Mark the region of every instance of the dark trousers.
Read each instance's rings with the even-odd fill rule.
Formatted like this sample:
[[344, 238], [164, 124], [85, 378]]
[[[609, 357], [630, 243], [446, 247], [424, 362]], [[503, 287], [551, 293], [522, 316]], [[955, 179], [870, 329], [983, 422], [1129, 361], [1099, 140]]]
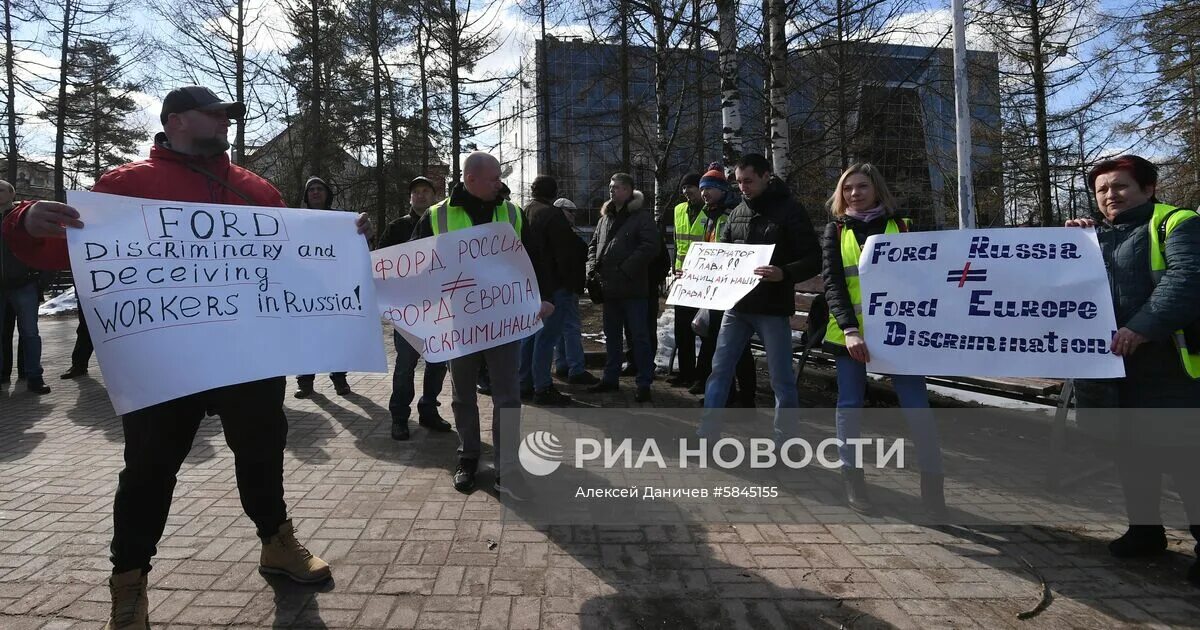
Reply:
[[1195, 526], [1200, 525], [1200, 457], [1195, 448], [1177, 447], [1154, 447], [1122, 444], [1117, 446], [1116, 459], [1130, 525], [1163, 525], [1160, 509], [1164, 474], [1170, 474], [1184, 505], [1189, 524]]
[[647, 330], [645, 313], [648, 307], [646, 298], [630, 298], [626, 299], [607, 299], [603, 304], [603, 321], [607, 358], [602, 380], [608, 383], [617, 383], [620, 376], [623, 344], [622, 339], [623, 333], [628, 338], [633, 354], [633, 364], [637, 369], [636, 384], [640, 387], [650, 387], [654, 378], [654, 354], [652, 344], [650, 340], [653, 335]]
[[[392, 391], [388, 406], [393, 423], [403, 424], [407, 422], [411, 413], [410, 407], [415, 395], [415, 370], [421, 355], [397, 332], [393, 331], [393, 341], [397, 354], [392, 383]], [[448, 369], [447, 363], [430, 363], [426, 362], [424, 370], [422, 395], [418, 402], [418, 411], [419, 417], [436, 410], [438, 403], [437, 399], [441, 392]]]
[[678, 374], [681, 378], [694, 380], [696, 367], [696, 352], [695, 343], [696, 335], [692, 327], [692, 322], [700, 309], [685, 306], [675, 305], [674, 310], [675, 319], [674, 326], [674, 333], [679, 370]]
[[167, 521], [178, 472], [190, 450], [196, 433], [207, 409], [220, 416], [226, 441], [233, 452], [237, 485], [244, 511], [256, 525], [258, 535], [265, 539], [275, 534], [287, 517], [283, 486], [283, 456], [287, 435], [287, 421], [283, 411], [285, 378], [278, 377], [219, 388], [158, 404], [123, 416], [125, 468], [120, 474], [114, 505], [114, 532], [111, 547], [111, 559], [116, 574], [138, 568], [148, 570]]
[[[754, 407], [757, 389], [756, 367], [748, 342], [735, 367], [735, 378], [731, 387], [726, 406], [740, 405], [744, 407]], [[697, 381], [706, 382], [712, 371], [712, 364], [724, 311], [710, 311], [707, 334], [702, 340], [695, 373]]]
[[[657, 288], [652, 286], [650, 293], [650, 297], [646, 298], [646, 328], [649, 338], [649, 345], [652, 369], [654, 358], [657, 354], [658, 344], [657, 324], [659, 314], [658, 310], [659, 306]], [[635, 337], [634, 331], [630, 326], [630, 322], [626, 319], [623, 329], [626, 342], [625, 349], [625, 361], [632, 365], [637, 365], [634, 346], [632, 341]]]
[[[302, 387], [312, 388], [315, 382], [315, 374], [308, 374], [297, 376], [297, 384]], [[330, 374], [330, 379], [335, 385], [346, 381], [347, 372], [335, 372]]]
[[0, 329], [0, 367], [0, 377], [11, 379], [15, 357], [17, 378], [24, 377], [25, 363], [21, 347], [21, 341], [18, 336], [15, 356], [13, 343], [16, 330], [16, 314], [15, 309], [4, 309], [3, 323]]
[[78, 324], [76, 340], [72, 353], [71, 364], [72, 368], [86, 369], [89, 363], [94, 350], [93, 343], [83, 313], [82, 306], [77, 311]]

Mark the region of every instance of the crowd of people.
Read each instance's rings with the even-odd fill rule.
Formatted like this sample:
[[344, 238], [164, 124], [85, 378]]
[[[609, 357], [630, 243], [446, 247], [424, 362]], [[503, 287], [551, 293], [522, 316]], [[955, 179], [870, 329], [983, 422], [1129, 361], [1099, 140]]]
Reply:
[[[655, 335], [660, 289], [670, 275], [680, 275], [690, 244], [701, 242], [774, 245], [769, 263], [753, 270], [761, 282], [726, 312], [673, 307], [679, 370], [668, 383], [704, 397], [698, 432], [703, 438], [721, 435], [715, 409], [754, 405], [756, 373], [749, 343], [754, 334], [762, 341], [774, 403], [774, 438], [780, 442], [797, 435], [800, 403], [794, 369], [790, 318], [795, 312], [794, 284], [821, 276], [829, 312], [823, 343], [836, 360], [838, 390], [836, 432], [843, 442], [859, 436], [870, 352], [864, 340], [858, 260], [867, 237], [913, 230], [877, 167], [856, 163], [842, 174], [827, 203], [832, 217], [819, 238], [807, 213], [762, 155], [746, 154], [733, 166], [734, 186], [720, 164], [682, 178], [672, 216], [656, 217], [630, 174], [614, 173], [594, 233], [586, 243], [575, 230], [575, 208], [548, 175], [534, 179], [526, 209], [510, 201], [497, 158], [479, 151], [464, 157], [461, 180], [444, 200], [426, 176], [409, 181], [409, 210], [384, 228], [375, 246], [385, 247], [490, 222], [510, 223], [526, 247], [540, 288], [542, 329], [532, 337], [479, 351], [443, 364], [424, 362], [421, 395], [416, 404], [418, 426], [433, 432], [457, 431], [459, 442], [452, 483], [461, 493], [474, 491], [483, 451], [478, 395], [485, 392], [493, 401], [492, 436], [496, 492], [521, 501], [532, 495], [517, 464], [519, 434], [498, 417], [528, 404], [558, 406], [574, 402], [554, 386], [555, 375], [592, 393], [617, 392], [622, 374], [634, 377], [636, 402], [649, 402], [655, 374]], [[110, 629], [147, 626], [147, 574], [164, 530], [178, 473], [205, 415], [218, 415], [234, 455], [238, 491], [262, 541], [260, 569], [306, 583], [327, 580], [331, 567], [298, 542], [284, 503], [285, 376], [208, 390], [135, 411], [122, 417], [125, 462], [114, 501]], [[1088, 179], [1104, 219], [1067, 223], [1098, 230], [1119, 324], [1112, 350], [1126, 360], [1127, 378], [1079, 383], [1080, 424], [1087, 424], [1084, 410], [1100, 408], [1196, 407], [1200, 401], [1200, 329], [1200, 224], [1194, 212], [1158, 202], [1155, 166], [1133, 155], [1097, 164]], [[93, 191], [160, 200], [283, 207], [286, 202], [271, 183], [228, 160], [227, 129], [246, 110], [192, 85], [168, 93], [149, 158], [108, 172], [95, 183]], [[1160, 553], [1167, 547], [1158, 504], [1164, 472], [1173, 475], [1191, 523], [1200, 523], [1200, 424], [1166, 425], [1151, 415], [1131, 415], [1103, 427], [1112, 443], [1130, 447], [1117, 456], [1131, 528], [1110, 549], [1122, 558]], [[37, 322], [37, 271], [68, 268], [65, 230], [83, 228], [78, 211], [62, 203], [39, 200], [13, 204], [13, 186], [0, 181], [3, 228], [0, 276], [0, 319], [15, 319], [20, 346], [16, 359], [6, 353], [0, 376], [7, 381], [13, 364], [31, 392], [44, 393]], [[898, 375], [891, 377], [916, 444], [924, 506], [934, 518], [946, 518], [942, 452], [923, 377]], [[389, 405], [392, 438], [407, 441], [420, 353], [395, 332], [396, 359]], [[578, 302], [583, 296], [602, 306], [607, 361], [599, 379], [585, 370]], [[846, 450], [842, 453], [845, 502], [858, 513], [874, 513], [862, 470]], [[334, 190], [323, 179], [310, 178], [299, 206], [334, 210]], [[81, 317], [76, 350], [65, 379], [85, 374], [92, 347]], [[438, 400], [448, 373], [452, 382], [451, 423], [441, 417]], [[297, 377], [296, 399], [314, 395], [315, 374]], [[350, 394], [346, 373], [330, 374], [336, 394]], [[357, 231], [371, 240], [375, 228], [360, 214]], [[668, 225], [672, 225], [675, 256], [668, 255]], [[1200, 562], [1188, 577], [1200, 585]], [[1200, 524], [1190, 530], [1200, 540]]]

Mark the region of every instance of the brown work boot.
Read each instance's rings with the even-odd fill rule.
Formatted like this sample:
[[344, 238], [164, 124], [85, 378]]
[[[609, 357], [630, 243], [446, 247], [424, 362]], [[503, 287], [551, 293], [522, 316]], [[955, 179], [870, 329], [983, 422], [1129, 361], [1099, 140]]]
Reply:
[[147, 578], [139, 568], [122, 573], [112, 575], [109, 580], [109, 587], [112, 601], [110, 617], [103, 630], [145, 630], [150, 627], [148, 617]]
[[296, 539], [291, 519], [280, 525], [278, 532], [264, 543], [260, 559], [260, 572], [283, 575], [296, 582], [308, 584], [324, 582], [331, 577], [330, 565], [311, 553]]

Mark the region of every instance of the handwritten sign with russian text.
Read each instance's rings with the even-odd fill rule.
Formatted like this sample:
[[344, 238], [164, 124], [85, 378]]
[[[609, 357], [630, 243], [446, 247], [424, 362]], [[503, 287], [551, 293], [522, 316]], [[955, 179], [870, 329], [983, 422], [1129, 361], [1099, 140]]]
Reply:
[[874, 235], [866, 241], [859, 264], [865, 341], [871, 358], [869, 370], [889, 374], [1074, 378], [1110, 378], [1124, 376], [1123, 360], [1111, 353], [1110, 342], [1117, 326], [1102, 255], [1094, 231], [1076, 228], [1010, 228]]
[[525, 338], [536, 333], [543, 326], [539, 315], [542, 299], [528, 252], [508, 222], [491, 222], [373, 251], [372, 266], [381, 315], [429, 362], [441, 362]]
[[283, 375], [335, 371], [387, 371], [386, 359], [374, 315], [376, 308], [366, 240], [356, 232], [353, 213], [150, 200], [72, 190], [67, 201], [80, 212], [85, 228], [67, 231], [72, 273], [109, 394], [118, 415], [216, 387]]
[[718, 310], [726, 310], [731, 308], [754, 288], [762, 279], [754, 273], [755, 268], [769, 264], [774, 248], [773, 244], [759, 245], [722, 243], [695, 242], [689, 245], [686, 257], [681, 269], [682, 275], [673, 281], [666, 304]]

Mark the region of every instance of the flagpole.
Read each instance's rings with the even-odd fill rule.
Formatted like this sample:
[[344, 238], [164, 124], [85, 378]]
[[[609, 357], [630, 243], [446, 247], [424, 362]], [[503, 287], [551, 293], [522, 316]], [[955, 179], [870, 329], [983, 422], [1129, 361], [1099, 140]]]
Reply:
[[971, 141], [971, 126], [967, 64], [965, 18], [964, 0], [952, 0], [954, 48], [953, 53], [956, 131], [956, 148], [958, 183], [959, 229], [972, 229], [976, 227], [974, 193], [973, 189], [971, 159], [972, 146]]

